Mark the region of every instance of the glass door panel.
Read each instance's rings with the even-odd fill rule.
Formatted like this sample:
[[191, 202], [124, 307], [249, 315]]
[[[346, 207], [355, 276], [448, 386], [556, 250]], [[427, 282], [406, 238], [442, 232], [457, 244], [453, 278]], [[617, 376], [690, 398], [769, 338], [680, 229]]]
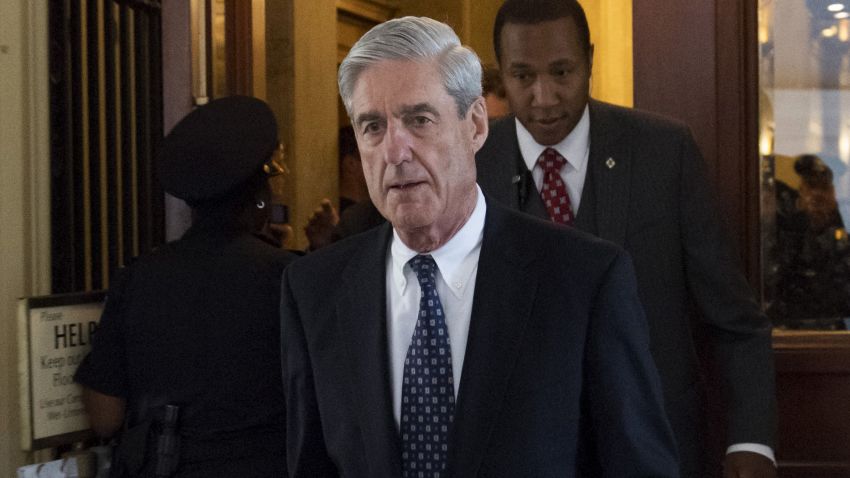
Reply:
[[762, 202], [763, 299], [767, 311], [778, 327], [802, 329], [844, 329], [850, 313], [850, 244], [844, 223], [850, 216], [850, 58], [850, 2], [819, 0], [759, 0], [760, 94], [760, 147], [763, 167]]

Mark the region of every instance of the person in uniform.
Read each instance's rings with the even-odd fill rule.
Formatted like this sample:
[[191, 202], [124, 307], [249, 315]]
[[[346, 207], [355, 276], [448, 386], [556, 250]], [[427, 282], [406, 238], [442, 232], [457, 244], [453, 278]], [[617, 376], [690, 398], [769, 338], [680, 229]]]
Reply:
[[94, 431], [105, 438], [118, 433], [112, 476], [263, 477], [285, 475], [286, 460], [283, 445], [285, 438], [284, 399], [281, 375], [279, 305], [281, 273], [296, 255], [274, 247], [254, 234], [268, 218], [269, 178], [284, 172], [279, 156], [278, 130], [274, 114], [264, 102], [249, 97], [226, 97], [199, 107], [179, 122], [164, 140], [158, 160], [158, 171], [163, 188], [193, 207], [193, 224], [183, 237], [133, 261], [113, 283], [90, 351], [74, 377], [83, 387], [85, 405]]

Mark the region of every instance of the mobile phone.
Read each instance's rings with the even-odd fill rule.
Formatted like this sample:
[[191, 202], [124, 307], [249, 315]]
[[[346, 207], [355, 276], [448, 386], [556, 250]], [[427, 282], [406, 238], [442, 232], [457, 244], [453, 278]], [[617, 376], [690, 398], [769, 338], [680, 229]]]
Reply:
[[269, 222], [273, 224], [285, 224], [289, 223], [289, 210], [287, 205], [283, 204], [278, 204], [272, 203], [271, 206]]

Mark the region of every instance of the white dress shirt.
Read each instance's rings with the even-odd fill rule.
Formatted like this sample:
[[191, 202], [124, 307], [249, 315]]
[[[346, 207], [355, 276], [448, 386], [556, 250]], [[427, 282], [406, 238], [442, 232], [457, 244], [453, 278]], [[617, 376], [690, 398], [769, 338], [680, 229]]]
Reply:
[[[543, 179], [543, 170], [537, 163], [538, 158], [547, 147], [557, 150], [567, 161], [560, 174], [567, 187], [574, 216], [578, 214], [582, 192], [584, 187], [589, 160], [590, 142], [590, 128], [589, 107], [586, 106], [579, 121], [572, 131], [560, 142], [554, 145], [546, 146], [541, 145], [536, 142], [529, 131], [515, 118], [517, 134], [520, 152], [527, 167], [532, 173], [536, 188], [540, 191]], [[727, 454], [738, 451], [746, 451], [758, 453], [770, 458], [776, 465], [774, 451], [766, 445], [753, 443], [738, 443], [730, 446], [727, 450]]]
[[[461, 228], [446, 244], [430, 253], [438, 267], [436, 288], [442, 304], [450, 342], [455, 399], [459, 388], [471, 317], [471, 312], [486, 211], [486, 205], [481, 189], [477, 187], [477, 202], [471, 216]], [[394, 415], [397, 428], [400, 424], [402, 384], [404, 363], [418, 317], [421, 290], [415, 273], [407, 262], [419, 253], [407, 247], [394, 230], [387, 261], [386, 279], [387, 305], [387, 329], [390, 365], [390, 375]]]
[[521, 154], [527, 167], [532, 174], [537, 191], [541, 191], [544, 173], [542, 168], [537, 164], [537, 160], [547, 147], [553, 148], [566, 159], [567, 163], [560, 171], [561, 177], [566, 185], [574, 217], [578, 212], [589, 161], [590, 132], [589, 110], [586, 106], [579, 121], [572, 131], [560, 142], [554, 145], [546, 146], [541, 145], [536, 142], [529, 131], [516, 118], [517, 137]]

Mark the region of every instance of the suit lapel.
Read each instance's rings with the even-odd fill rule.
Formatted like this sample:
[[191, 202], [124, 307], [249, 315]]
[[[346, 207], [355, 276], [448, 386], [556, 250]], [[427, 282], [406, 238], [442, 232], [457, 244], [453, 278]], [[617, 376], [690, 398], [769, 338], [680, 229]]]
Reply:
[[631, 152], [625, 141], [620, 141], [619, 137], [623, 135], [625, 126], [617, 122], [606, 105], [590, 100], [590, 146], [589, 169], [592, 168], [592, 185], [595, 195], [595, 209], [597, 233], [599, 237], [616, 243], [620, 246], [624, 246], [630, 198]]
[[389, 377], [389, 364], [386, 318], [386, 255], [392, 228], [386, 224], [374, 233], [378, 238], [379, 247], [366, 247], [352, 259], [343, 274], [343, 287], [348, 291], [337, 304], [338, 325], [347, 348], [348, 363], [353, 395], [339, 399], [356, 401], [354, 409], [358, 411], [360, 428], [370, 469], [370, 476], [401, 476], [401, 446], [394, 420]]
[[514, 172], [511, 178], [512, 186], [516, 203], [512, 208], [549, 221], [550, 216], [535, 184], [534, 179], [523, 157], [519, 147], [516, 129], [516, 120], [511, 115], [510, 120], [510, 132], [506, 137], [506, 141], [510, 140], [510, 145], [507, 151], [510, 151], [510, 157], [514, 158]]
[[501, 412], [505, 395], [530, 313], [537, 287], [537, 276], [531, 273], [532, 254], [516, 242], [517, 233], [504, 226], [504, 211], [488, 199], [488, 208], [475, 288], [470, 329], [461, 380], [450, 449], [449, 476], [468, 477], [475, 476], [484, 457], [490, 436]]
[[[478, 183], [488, 197], [509, 208], [525, 212], [548, 220], [548, 213], [536, 187], [533, 178], [522, 157], [519, 147], [516, 131], [516, 119], [512, 116], [491, 123], [490, 134], [483, 150], [477, 155]], [[512, 159], [505, 162], [504, 157]]]

